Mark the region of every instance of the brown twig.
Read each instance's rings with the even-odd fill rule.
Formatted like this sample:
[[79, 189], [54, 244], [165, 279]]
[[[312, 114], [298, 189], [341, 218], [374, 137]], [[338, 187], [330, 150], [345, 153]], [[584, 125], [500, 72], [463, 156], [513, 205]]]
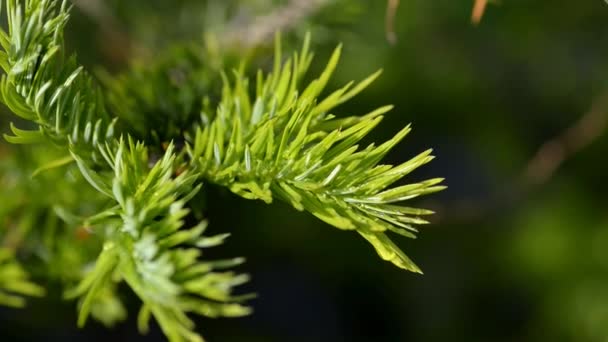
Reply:
[[585, 114], [573, 125], [567, 129], [560, 135], [546, 142], [540, 147], [535, 155], [526, 166], [523, 176], [525, 183], [537, 185], [548, 181], [559, 167], [568, 159], [596, 140], [607, 129], [608, 119], [606, 112], [608, 109], [608, 92], [594, 101], [589, 111]]
[[549, 182], [559, 168], [569, 159], [601, 137], [608, 128], [608, 91], [595, 100], [590, 109], [576, 122], [554, 138], [543, 143], [531, 159], [525, 165], [522, 172], [513, 180], [484, 199], [471, 201], [459, 201], [442, 205], [435, 203], [427, 203], [426, 207], [433, 209], [439, 214], [432, 220], [435, 222], [468, 223], [484, 219], [513, 206], [539, 187]]
[[385, 24], [386, 39], [392, 44], [396, 44], [397, 40], [397, 35], [395, 31], [395, 23], [396, 13], [399, 6], [400, 2], [399, 0], [388, 0], [387, 4]]
[[471, 16], [471, 22], [475, 25], [479, 24], [485, 12], [488, 2], [488, 0], [475, 0], [475, 1]]
[[485, 13], [488, 4], [500, 4], [500, 0], [473, 0], [475, 1], [471, 16], [471, 21], [473, 25], [478, 25], [482, 19]]

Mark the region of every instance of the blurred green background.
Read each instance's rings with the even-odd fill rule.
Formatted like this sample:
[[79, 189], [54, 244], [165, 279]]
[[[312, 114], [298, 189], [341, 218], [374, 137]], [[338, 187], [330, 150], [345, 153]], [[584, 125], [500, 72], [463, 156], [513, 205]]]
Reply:
[[[403, 161], [431, 146], [438, 158], [409, 177], [410, 181], [444, 176], [449, 189], [414, 203], [437, 211], [432, 225], [423, 227], [417, 241], [399, 239], [398, 243], [426, 273], [422, 276], [404, 272], [381, 260], [362, 238], [329, 227], [310, 215], [294, 211], [286, 205], [244, 201], [220, 189], [208, 187], [208, 214], [212, 232], [233, 232], [232, 239], [213, 256], [247, 256], [248, 262], [241, 268], [254, 277], [246, 289], [257, 292], [254, 316], [238, 319], [200, 320], [199, 329], [209, 341], [608, 341], [608, 138], [603, 128], [608, 106], [598, 105], [596, 118], [580, 139], [590, 139], [589, 145], [568, 154], [559, 168], [538, 182], [525, 173], [539, 148], [573, 126], [608, 89], [608, 5], [603, 1], [504, 1], [499, 5], [489, 5], [481, 23], [476, 27], [469, 22], [473, 1], [427, 0], [402, 0], [394, 21], [398, 40], [393, 46], [385, 38], [385, 0], [337, 0], [287, 33], [287, 45], [298, 46], [303, 33], [310, 29], [317, 54], [314, 69], [319, 69], [337, 42], [344, 43], [343, 59], [332, 82], [334, 88], [383, 68], [385, 74], [363, 94], [339, 109], [338, 114], [363, 114], [383, 104], [397, 106], [374, 133], [373, 140], [385, 140], [409, 122], [414, 131], [387, 158], [393, 162]], [[122, 70], [126, 57], [139, 51], [154, 56], [176, 39], [203, 40], [203, 32], [223, 33], [234, 22], [270, 12], [286, 1], [105, 0], [108, 13], [98, 18], [77, 7], [66, 30], [71, 46], [90, 69], [100, 65], [110, 70]], [[157, 329], [145, 337], [137, 335], [134, 318], [110, 331], [91, 321], [84, 330], [75, 329], [75, 304], [53, 297], [33, 300], [25, 310], [0, 309], [0, 341], [152, 341], [164, 339]], [[12, 117], [2, 112], [0, 123], [5, 132]], [[126, 32], [137, 44], [126, 43], [116, 32]], [[257, 54], [270, 56], [270, 48]]]

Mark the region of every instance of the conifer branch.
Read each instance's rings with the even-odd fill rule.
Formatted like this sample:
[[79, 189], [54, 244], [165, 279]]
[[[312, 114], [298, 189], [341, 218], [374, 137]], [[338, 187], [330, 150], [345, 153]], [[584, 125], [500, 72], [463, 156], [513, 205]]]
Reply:
[[[10, 0], [6, 4], [9, 21], [9, 32], [0, 31], [0, 43], [4, 50], [0, 54], [0, 63], [5, 72], [1, 86], [2, 100], [15, 114], [38, 125], [38, 131], [24, 131], [11, 126], [14, 135], [4, 137], [11, 143], [34, 143], [50, 141], [66, 146], [84, 178], [99, 192], [115, 201], [115, 206], [87, 220], [85, 226], [95, 228], [105, 242], [94, 269], [83, 278], [77, 287], [66, 293], [67, 298], [81, 297], [79, 325], [83, 325], [91, 313], [110, 325], [123, 315], [120, 302], [114, 296], [115, 283], [125, 281], [143, 301], [139, 322], [140, 329], [145, 332], [149, 318], [153, 316], [171, 341], [202, 341], [195, 331], [193, 322], [185, 316], [188, 312], [212, 317], [245, 315], [250, 310], [238, 303], [246, 298], [230, 296], [231, 288], [246, 281], [247, 277], [222, 270], [243, 263], [241, 258], [211, 262], [199, 261], [200, 249], [221, 244], [226, 236], [203, 237], [204, 222], [190, 229], [182, 227], [188, 211], [184, 205], [201, 187], [195, 183], [198, 177], [196, 172], [185, 172], [173, 178], [176, 157], [171, 146], [163, 159], [150, 169], [147, 150], [142, 143], [113, 141], [115, 119], [111, 121], [105, 108], [102, 93], [76, 63], [75, 58], [65, 59], [63, 48], [63, 29], [68, 18], [68, 3], [48, 0], [26, 0], [25, 4]], [[27, 289], [23, 280], [20, 292], [34, 294]]]
[[428, 211], [399, 206], [394, 204], [422, 195], [442, 190], [441, 178], [390, 188], [390, 186], [418, 167], [433, 160], [429, 150], [398, 166], [377, 164], [410, 130], [409, 126], [404, 128], [392, 139], [378, 146], [372, 144], [362, 149], [357, 145], [381, 120], [391, 107], [382, 107], [362, 117], [336, 118], [330, 113], [335, 107], [356, 95], [371, 83], [380, 73], [375, 73], [358, 84], [351, 83], [323, 98], [319, 98], [337, 65], [341, 49], [337, 48], [320, 76], [302, 90], [300, 83], [312, 60], [308, 36], [301, 52], [281, 64], [280, 43], [278, 38], [274, 71], [267, 76], [258, 73], [253, 101], [247, 91], [248, 79], [237, 72], [234, 83], [225, 82], [222, 100], [216, 113], [203, 113], [203, 126], [197, 130], [189, 152], [192, 159], [198, 161], [204, 177], [210, 181], [227, 187], [236, 194], [248, 199], [260, 199], [270, 203], [275, 197], [287, 202], [297, 209], [308, 211], [322, 220], [340, 229], [355, 230], [372, 244], [383, 259], [390, 261], [399, 267], [416, 272], [421, 271], [384, 233], [390, 231], [412, 238], [417, 231], [414, 225], [428, 223], [420, 217], [431, 213]]
[[88, 145], [94, 146], [114, 135], [114, 125], [105, 109], [100, 91], [81, 66], [77, 65], [75, 57], [67, 57], [64, 46], [63, 31], [69, 17], [68, 1], [42, 0], [25, 0], [23, 5], [17, 0], [6, 0], [6, 7], [8, 22], [8, 33], [0, 29], [0, 65], [5, 72], [0, 83], [0, 100], [14, 113], [24, 119], [36, 123], [39, 129], [34, 130], [23, 130], [11, 125], [12, 135], [4, 135], [8, 142], [20, 144], [36, 143], [50, 140], [59, 144], [66, 145], [70, 142], [84, 147]]
[[[94, 195], [86, 199], [96, 214], [84, 214], [74, 202], [89, 196], [75, 194], [67, 203], [76, 208], [64, 208], [59, 204], [45, 202], [35, 208], [54, 215], [51, 224], [61, 218], [68, 230], [43, 229], [48, 250], [59, 252], [47, 257], [52, 263], [76, 241], [67, 234], [84, 230], [95, 236], [95, 241], [69, 261], [78, 271], [59, 277], [78, 284], [66, 292], [66, 298], [79, 298], [79, 326], [84, 325], [90, 314], [110, 326], [127, 314], [116, 293], [116, 285], [124, 281], [142, 301], [137, 325], [145, 333], [150, 317], [155, 319], [170, 341], [202, 341], [188, 315], [219, 316], [241, 316], [251, 311], [241, 303], [250, 296], [232, 296], [232, 289], [249, 278], [226, 270], [243, 262], [243, 258], [215, 261], [201, 260], [201, 249], [222, 244], [227, 235], [204, 237], [205, 220], [191, 228], [186, 223], [192, 198], [201, 189], [203, 180], [218, 184], [245, 198], [270, 202], [278, 198], [340, 229], [356, 231], [373, 245], [382, 258], [413, 272], [421, 271], [385, 234], [390, 231], [412, 238], [430, 211], [403, 206], [403, 201], [442, 190], [440, 178], [394, 186], [411, 172], [433, 159], [430, 149], [397, 166], [380, 164], [385, 155], [410, 132], [408, 125], [387, 142], [360, 147], [361, 142], [392, 107], [381, 107], [363, 116], [335, 117], [333, 109], [360, 93], [381, 74], [377, 72], [357, 84], [351, 83], [324, 96], [325, 89], [339, 61], [341, 48], [336, 49], [322, 74], [305, 85], [303, 80], [311, 63], [310, 40], [307, 36], [301, 51], [284, 61], [278, 37], [273, 72], [258, 72], [252, 92], [243, 68], [230, 77], [223, 74], [208, 76], [202, 58], [193, 56], [193, 77], [175, 87], [166, 85], [173, 77], [164, 73], [190, 56], [186, 47], [146, 71], [134, 68], [119, 78], [106, 77], [106, 89], [100, 90], [73, 57], [66, 57], [62, 33], [69, 16], [67, 1], [41, 0], [7, 0], [8, 33], [0, 29], [0, 66], [5, 72], [0, 84], [0, 101], [18, 116], [37, 125], [35, 130], [22, 130], [11, 125], [12, 135], [4, 136], [9, 142], [23, 144], [51, 142], [59, 146], [64, 155], [33, 168], [35, 176], [55, 168], [68, 166], [77, 182], [88, 182]], [[37, 295], [40, 289], [29, 282], [12, 256], [0, 256], [0, 270], [9, 269], [6, 283], [0, 281], [0, 299], [19, 306], [21, 297], [1, 297], [5, 293]], [[99, 252], [93, 268], [84, 273], [82, 269], [91, 251]], [[210, 93], [219, 82], [224, 87], [218, 104]], [[124, 138], [116, 138], [116, 120], [120, 120]], [[46, 186], [59, 186], [54, 179], [44, 179]], [[156, 156], [161, 147], [165, 149], [163, 156]]]
[[205, 220], [192, 228], [184, 229], [184, 220], [189, 211], [184, 206], [201, 188], [194, 185], [198, 177], [197, 173], [186, 171], [175, 177], [176, 157], [173, 146], [169, 146], [164, 156], [150, 169], [147, 150], [142, 144], [129, 139], [128, 143], [122, 140], [116, 147], [108, 143], [100, 152], [111, 168], [112, 173], [100, 174], [87, 168], [87, 164], [76, 155], [74, 156], [82, 172], [97, 190], [113, 199], [115, 206], [92, 218], [87, 222], [96, 229], [104, 229], [108, 237], [94, 269], [67, 297], [83, 297], [79, 318], [79, 326], [84, 324], [90, 311], [90, 305], [101, 289], [113, 281], [124, 280], [142, 301], [139, 322], [141, 332], [147, 331], [147, 323], [150, 316], [154, 317], [170, 341], [202, 341], [201, 337], [193, 330], [194, 324], [187, 316], [187, 312], [211, 317], [247, 315], [251, 310], [238, 303], [249, 297], [235, 297], [230, 294], [233, 287], [247, 281], [249, 277], [222, 270], [243, 263], [243, 258], [215, 261], [200, 261], [201, 249], [222, 244], [227, 235], [204, 237]]

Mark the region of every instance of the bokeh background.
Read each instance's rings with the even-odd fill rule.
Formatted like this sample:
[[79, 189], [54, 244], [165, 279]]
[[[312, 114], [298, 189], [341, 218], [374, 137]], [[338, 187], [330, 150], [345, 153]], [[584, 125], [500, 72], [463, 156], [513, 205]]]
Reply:
[[[334, 88], [383, 68], [384, 75], [360, 96], [340, 108], [338, 114], [363, 114], [383, 104], [394, 104], [396, 108], [373, 134], [373, 141], [386, 139], [410, 122], [414, 130], [387, 158], [399, 163], [432, 146], [438, 158], [409, 177], [411, 181], [444, 176], [449, 189], [413, 203], [437, 211], [432, 224], [424, 227], [417, 240], [398, 239], [398, 243], [425, 272], [424, 276], [404, 272], [379, 259], [370, 246], [356, 235], [335, 230], [305, 213], [296, 212], [286, 205], [246, 201], [210, 186], [207, 214], [213, 232], [233, 232], [230, 241], [212, 256], [246, 255], [248, 262], [241, 268], [253, 276], [245, 289], [257, 292], [253, 316], [237, 319], [200, 319], [199, 330], [211, 341], [608, 341], [608, 137], [605, 132], [608, 104], [604, 99], [608, 91], [608, 4], [600, 0], [555, 2], [512, 0], [489, 5], [479, 26], [469, 23], [473, 1], [427, 0], [403, 0], [395, 14], [394, 29], [398, 39], [393, 45], [385, 39], [386, 1], [376, 0], [335, 0], [315, 13], [298, 19], [284, 34], [286, 46], [298, 47], [305, 31], [312, 31], [316, 57], [313, 69], [319, 70], [337, 42], [344, 43], [343, 58], [332, 84]], [[230, 27], [253, 25], [260, 17], [285, 5], [286, 1], [115, 0], [111, 1], [80, 1], [66, 32], [71, 46], [88, 68], [104, 67], [112, 72], [123, 69], [131, 55], [153, 56], [177, 40], [198, 40], [204, 45], [204, 33], [214, 33], [220, 42]], [[0, 341], [159, 341], [164, 339], [156, 328], [146, 338], [138, 335], [134, 321], [136, 300], [127, 296], [132, 314], [127, 322], [110, 330], [91, 321], [83, 331], [76, 328], [75, 304], [52, 295], [47, 298], [31, 300], [25, 310], [0, 309]], [[270, 57], [272, 49], [261, 47], [256, 52], [259, 61]], [[0, 127], [4, 133], [12, 116], [0, 114]], [[4, 154], [19, 153], [0, 144]]]

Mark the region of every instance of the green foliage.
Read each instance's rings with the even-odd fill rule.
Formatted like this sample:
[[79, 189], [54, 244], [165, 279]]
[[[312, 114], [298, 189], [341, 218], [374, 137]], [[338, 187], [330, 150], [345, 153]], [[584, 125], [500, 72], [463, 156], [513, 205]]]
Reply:
[[327, 66], [318, 78], [302, 89], [300, 83], [312, 60], [312, 54], [308, 51], [309, 41], [307, 37], [302, 51], [281, 64], [280, 46], [277, 47], [274, 71], [266, 77], [258, 71], [253, 101], [248, 92], [248, 79], [236, 71], [234, 85], [225, 78], [222, 100], [215, 113], [202, 112], [204, 126], [197, 130], [189, 156], [199, 163], [205, 178], [212, 182], [226, 186], [235, 193], [247, 199], [260, 199], [270, 203], [275, 197], [287, 202], [299, 210], [306, 210], [322, 220], [340, 229], [355, 230], [372, 244], [382, 258], [410, 271], [420, 272], [419, 268], [384, 234], [389, 230], [411, 238], [417, 231], [412, 225], [428, 223], [419, 217], [432, 212], [392, 204], [444, 189], [437, 185], [443, 179], [436, 179], [389, 188], [393, 184], [417, 168], [433, 159], [429, 150], [397, 166], [377, 164], [410, 130], [409, 126], [403, 129], [392, 139], [378, 146], [371, 144], [361, 150], [358, 144], [381, 120], [391, 106], [382, 107], [362, 117], [337, 118], [330, 113], [335, 107], [356, 95], [372, 82], [380, 73], [376, 73], [356, 85], [352, 82], [323, 98], [319, 99], [339, 60], [340, 48], [336, 49]]
[[[429, 150], [397, 166], [380, 164], [383, 157], [411, 131], [408, 125], [384, 144], [359, 147], [362, 141], [392, 107], [384, 106], [363, 116], [336, 117], [334, 109], [365, 89], [379, 73], [323, 96], [325, 89], [338, 63], [341, 49], [337, 48], [319, 77], [305, 84], [304, 77], [313, 60], [308, 36], [300, 52], [283, 61], [278, 38], [273, 72], [258, 71], [254, 85], [250, 85], [244, 67], [228, 75], [220, 71], [189, 45], [178, 46], [148, 64], [136, 64], [119, 76], [103, 75], [105, 88], [98, 88], [91, 77], [64, 51], [63, 30], [69, 16], [68, 3], [49, 0], [6, 1], [9, 31], [0, 31], [0, 64], [5, 73], [0, 86], [0, 100], [14, 113], [37, 128], [23, 131], [11, 124], [12, 135], [5, 136], [10, 143], [37, 144], [31, 155], [43, 155], [46, 148], [51, 151], [49, 158], [31, 158], [26, 165], [12, 165], [13, 170], [27, 169], [35, 181], [20, 174], [19, 187], [37, 186], [45, 195], [31, 202], [26, 198], [16, 207], [5, 211], [26, 223], [16, 247], [37, 256], [43, 263], [39, 275], [63, 284], [66, 298], [79, 300], [79, 326], [84, 325], [90, 315], [109, 326], [127, 317], [117, 287], [124, 282], [142, 302], [138, 320], [140, 331], [147, 332], [149, 319], [153, 317], [171, 341], [201, 341], [189, 314], [213, 317], [247, 315], [251, 310], [242, 303], [251, 296], [232, 296], [233, 288], [247, 281], [247, 276], [226, 270], [244, 262], [242, 258], [214, 261], [203, 260], [202, 249], [222, 244], [228, 235], [203, 236], [207, 224], [199, 214], [201, 204], [193, 200], [205, 181], [218, 184], [245, 198], [262, 200], [268, 203], [277, 198], [340, 229], [356, 231], [373, 245], [380, 256], [398, 266], [417, 273], [421, 270], [387, 237], [388, 230], [413, 239], [416, 225], [428, 223], [421, 217], [432, 212], [400, 205], [402, 201], [441, 190], [440, 179], [394, 186], [413, 170], [433, 160]], [[42, 290], [30, 283], [10, 252], [0, 259], [8, 275], [1, 288], [14, 294], [39, 295]], [[21, 299], [7, 295], [7, 304], [20, 305]], [[39, 230], [33, 223], [41, 221]]]
[[21, 307], [25, 305], [25, 299], [21, 296], [42, 296], [44, 293], [44, 289], [30, 281], [27, 273], [23, 268], [16, 260], [14, 256], [14, 252], [6, 248], [0, 248], [0, 304], [15, 307]]
[[[175, 139], [180, 139], [185, 131], [189, 130], [198, 119], [202, 106], [202, 99], [217, 91], [211, 87], [217, 83], [217, 73], [212, 73], [210, 69], [205, 63], [209, 58], [204, 54], [201, 46], [191, 44], [177, 45], [165, 52], [159, 57], [151, 61], [144, 59], [134, 61], [127, 71], [118, 75], [111, 75], [106, 72], [100, 72], [101, 79], [106, 89], [106, 99], [112, 112], [119, 117], [121, 124], [126, 125], [130, 134], [138, 138], [157, 145]], [[148, 118], [142, 121], [142, 117]]]
[[211, 317], [222, 316], [237, 316], [249, 313], [249, 309], [236, 303], [248, 297], [236, 298], [230, 295], [231, 288], [247, 281], [247, 276], [221, 271], [225, 268], [235, 266], [243, 262], [242, 258], [209, 262], [199, 261], [200, 249], [221, 244], [227, 235], [207, 237], [201, 236], [207, 226], [205, 221], [189, 229], [184, 229], [184, 221], [188, 213], [185, 204], [200, 190], [200, 186], [194, 186], [198, 174], [186, 171], [176, 176], [176, 157], [173, 146], [169, 146], [163, 158], [150, 168], [146, 147], [131, 140], [126, 144], [122, 139], [116, 148], [107, 144], [101, 152], [112, 171], [102, 175], [90, 170], [82, 160], [75, 156], [81, 170], [96, 189], [112, 198], [116, 205], [91, 218], [87, 223], [95, 229], [106, 229], [107, 239], [94, 268], [68, 296], [84, 296], [79, 317], [80, 326], [85, 323], [92, 302], [109, 282], [124, 280], [143, 302], [140, 314], [140, 329], [145, 332], [150, 314], [154, 316], [170, 340], [181, 340], [196, 341], [202, 339], [193, 332], [193, 322], [187, 318], [186, 313], [191, 312]]
[[[538, 320], [533, 322], [534, 330], [543, 332], [543, 336], [563, 336], [570, 340], [602, 341], [608, 339], [608, 294], [605, 289], [608, 278], [608, 251], [605, 247], [608, 242], [608, 223], [605, 217], [602, 204], [598, 204], [581, 189], [578, 183], [565, 181], [552, 186], [549, 190], [539, 196], [537, 201], [514, 213], [509, 223], [520, 228], [505, 243], [500, 252], [502, 264], [516, 284], [525, 284], [540, 302]], [[561, 322], [560, 326], [555, 326], [555, 322]]]
[[113, 124], [108, 125], [109, 117], [104, 107], [102, 96], [82, 67], [77, 65], [75, 57], [68, 58], [63, 47], [63, 30], [68, 18], [67, 0], [61, 3], [51, 0], [26, 0], [24, 7], [16, 0], [7, 0], [6, 5], [9, 32], [0, 30], [0, 44], [4, 51], [0, 51], [0, 65], [5, 72], [0, 85], [1, 100], [12, 112], [24, 119], [38, 124], [38, 130], [22, 130], [10, 125], [14, 135], [4, 135], [9, 142], [22, 144], [26, 143], [45, 142], [47, 137], [54, 142], [64, 144], [69, 141], [74, 144], [83, 143], [95, 145], [113, 135]]
[[[47, 168], [55, 164], [62, 150], [41, 145], [22, 148], [16, 153], [3, 156], [0, 163], [0, 203], [4, 203], [0, 212], [0, 222], [4, 222], [0, 235], [3, 246], [11, 250], [18, 249], [22, 264], [26, 265], [36, 279], [45, 279], [47, 283], [68, 287], [74, 286], [88, 271], [88, 265], [94, 261], [103, 241], [102, 236], [96, 235], [82, 225], [83, 217], [90, 215], [101, 206], [105, 205], [106, 200], [91, 188], [75, 168]], [[121, 303], [114, 288], [103, 288], [103, 294], [97, 297], [92, 306], [93, 316], [108, 326], [125, 318], [126, 312]], [[47, 169], [31, 174], [31, 170], [39, 165], [46, 165]]]

